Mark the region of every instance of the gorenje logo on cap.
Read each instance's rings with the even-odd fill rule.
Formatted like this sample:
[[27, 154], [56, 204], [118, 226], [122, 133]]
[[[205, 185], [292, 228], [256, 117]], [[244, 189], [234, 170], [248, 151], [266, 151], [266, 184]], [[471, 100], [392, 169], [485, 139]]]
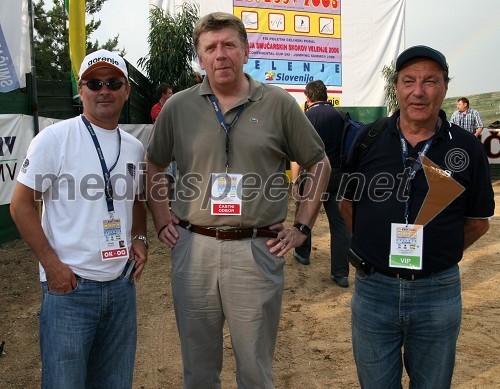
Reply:
[[89, 68], [92, 64], [94, 64], [98, 62], [107, 62], [118, 67], [119, 65], [118, 61], [114, 60], [116, 59], [105, 57], [98, 57], [89, 61], [88, 64]]

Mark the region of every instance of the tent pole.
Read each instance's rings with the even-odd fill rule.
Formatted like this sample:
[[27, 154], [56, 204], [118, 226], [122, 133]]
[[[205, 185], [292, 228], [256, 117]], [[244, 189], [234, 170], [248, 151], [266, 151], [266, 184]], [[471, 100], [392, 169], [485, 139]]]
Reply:
[[30, 37], [31, 59], [31, 97], [31, 110], [33, 115], [34, 121], [34, 132], [36, 136], [39, 132], [39, 114], [38, 105], [37, 90], [36, 73], [35, 58], [34, 35], [34, 19], [33, 0], [28, 0], [29, 16], [29, 33]]

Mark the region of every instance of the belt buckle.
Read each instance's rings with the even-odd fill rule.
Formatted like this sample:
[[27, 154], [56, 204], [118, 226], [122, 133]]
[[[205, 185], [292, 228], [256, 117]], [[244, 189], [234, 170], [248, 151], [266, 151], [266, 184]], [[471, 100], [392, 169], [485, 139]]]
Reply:
[[396, 279], [402, 279], [414, 281], [416, 280], [416, 275], [414, 274], [403, 276], [399, 274], [396, 274]]
[[372, 275], [375, 271], [374, 267], [366, 261], [364, 259], [360, 266], [360, 270], [366, 274], [367, 275]]
[[228, 232], [230, 231], [223, 229], [215, 228], [215, 234], [216, 240], [231, 240], [231, 238], [224, 238], [220, 236], [219, 237], [219, 232], [221, 232], [221, 234], [225, 234], [223, 233]]

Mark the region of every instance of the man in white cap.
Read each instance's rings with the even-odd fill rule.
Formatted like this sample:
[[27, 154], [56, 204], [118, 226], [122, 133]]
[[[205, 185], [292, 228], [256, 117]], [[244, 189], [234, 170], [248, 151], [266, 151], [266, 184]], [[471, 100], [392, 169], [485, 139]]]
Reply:
[[[21, 234], [39, 260], [40, 278], [42, 285], [42, 303], [40, 315], [40, 341], [42, 361], [42, 388], [131, 388], [136, 345], [136, 305], [134, 280], [139, 278], [147, 260], [146, 209], [138, 197], [143, 188], [140, 182], [139, 165], [143, 158], [143, 146], [138, 140], [117, 127], [121, 110], [130, 93], [126, 64], [120, 56], [105, 50], [100, 50], [85, 56], [79, 74], [79, 92], [83, 105], [83, 115], [49, 126], [36, 136], [30, 145], [20, 172], [11, 204], [11, 214]], [[36, 200], [43, 198], [44, 209], [41, 223], [36, 210]]]

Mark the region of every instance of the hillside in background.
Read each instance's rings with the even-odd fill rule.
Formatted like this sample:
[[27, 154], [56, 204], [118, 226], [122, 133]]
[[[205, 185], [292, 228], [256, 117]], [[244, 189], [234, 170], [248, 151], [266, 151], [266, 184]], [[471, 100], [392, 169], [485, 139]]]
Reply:
[[447, 115], [448, 119], [450, 118], [452, 114], [456, 109], [456, 103], [458, 98], [463, 97], [467, 97], [470, 102], [470, 107], [479, 111], [482, 120], [485, 127], [487, 127], [496, 120], [500, 120], [500, 92], [490, 92], [492, 93], [476, 94], [477, 95], [463, 96], [449, 97], [445, 99], [442, 106]]

